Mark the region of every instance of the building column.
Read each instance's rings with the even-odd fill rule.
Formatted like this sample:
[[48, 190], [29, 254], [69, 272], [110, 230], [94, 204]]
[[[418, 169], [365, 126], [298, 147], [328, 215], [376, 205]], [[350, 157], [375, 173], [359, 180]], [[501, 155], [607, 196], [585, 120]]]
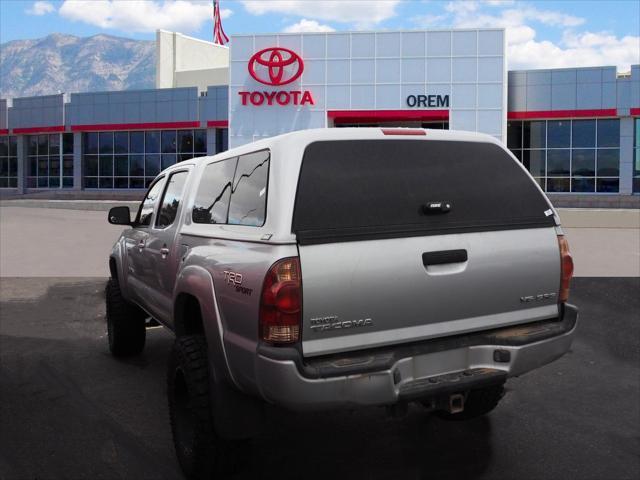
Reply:
[[214, 155], [217, 153], [216, 148], [216, 137], [217, 129], [215, 128], [207, 128], [207, 155]]
[[620, 120], [620, 181], [619, 194], [629, 195], [633, 193], [633, 168], [634, 146], [634, 126], [633, 117], [622, 117]]
[[82, 141], [83, 137], [81, 132], [73, 132], [73, 171], [74, 173], [73, 190], [83, 190], [83, 171], [82, 152], [83, 148]]
[[16, 139], [17, 153], [17, 194], [24, 194], [27, 186], [27, 177], [29, 173], [28, 168], [28, 146], [27, 137], [24, 135], [18, 135]]

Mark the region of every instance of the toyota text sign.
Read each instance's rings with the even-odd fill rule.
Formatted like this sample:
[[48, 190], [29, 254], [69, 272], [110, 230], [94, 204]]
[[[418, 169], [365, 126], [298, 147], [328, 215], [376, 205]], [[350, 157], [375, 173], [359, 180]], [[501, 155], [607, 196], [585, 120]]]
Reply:
[[[277, 87], [289, 84], [299, 79], [304, 71], [304, 63], [302, 58], [292, 50], [282, 47], [271, 47], [259, 51], [250, 58], [248, 64], [248, 71], [252, 78], [258, 82], [271, 87]], [[264, 91], [239, 91], [242, 105], [250, 104], [255, 106], [268, 105], [314, 105], [314, 101], [310, 91], [302, 90], [268, 90]]]

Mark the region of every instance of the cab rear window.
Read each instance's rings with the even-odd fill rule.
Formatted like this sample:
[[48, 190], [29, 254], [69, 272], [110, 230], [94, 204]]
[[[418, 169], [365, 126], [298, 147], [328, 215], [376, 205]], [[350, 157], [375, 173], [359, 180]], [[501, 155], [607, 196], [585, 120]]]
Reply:
[[491, 143], [418, 140], [357, 140], [353, 141], [326, 141], [311, 143], [305, 150], [298, 184], [292, 229], [301, 244], [465, 232], [550, 226], [554, 224], [546, 199], [527, 174], [503, 149]]

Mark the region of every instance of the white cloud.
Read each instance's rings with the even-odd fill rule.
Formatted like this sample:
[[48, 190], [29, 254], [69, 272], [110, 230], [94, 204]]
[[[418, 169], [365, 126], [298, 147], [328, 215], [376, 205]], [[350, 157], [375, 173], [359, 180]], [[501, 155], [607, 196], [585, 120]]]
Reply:
[[411, 20], [413, 22], [421, 28], [441, 27], [446, 24], [448, 19], [448, 15], [444, 14], [440, 15], [436, 14], [425, 14], [412, 17]]
[[[83, 22], [106, 29], [114, 29], [126, 32], [152, 32], [158, 29], [164, 29], [185, 32], [191, 32], [199, 30], [205, 22], [212, 21], [213, 9], [212, 2], [207, 0], [166, 0], [160, 1], [152, 0], [65, 0], [59, 10], [60, 15], [70, 20]], [[223, 19], [229, 17], [233, 12], [228, 9], [221, 9], [221, 15]]]
[[50, 2], [44, 1], [35, 1], [29, 9], [25, 10], [26, 14], [40, 16], [45, 15], [51, 13], [55, 11], [55, 7]]
[[467, 15], [478, 10], [479, 6], [479, 2], [472, 0], [466, 1], [453, 1], [448, 3], [444, 6], [445, 11], [458, 15]]
[[[506, 4], [507, 8], [486, 10], [483, 6], [499, 7], [506, 2], [483, 2], [470, 0], [462, 2], [451, 2], [443, 6], [448, 18], [441, 20], [440, 26], [448, 25], [453, 27], [468, 28], [500, 27], [506, 29], [509, 67], [513, 69], [578, 67], [605, 65], [615, 65], [622, 71], [628, 70], [631, 64], [640, 63], [640, 36], [617, 37], [613, 34], [605, 32], [596, 33], [587, 31], [576, 32], [575, 28], [585, 24], [585, 19], [580, 17], [553, 10], [542, 10], [522, 2], [511, 8]], [[560, 41], [537, 40], [534, 27], [536, 23], [561, 29], [562, 35]], [[413, 19], [419, 26], [430, 27], [429, 16], [421, 16]]]
[[343, 0], [339, 1], [321, 0], [309, 1], [299, 0], [274, 1], [270, 0], [241, 0], [247, 12], [254, 15], [261, 15], [269, 13], [277, 13], [321, 20], [355, 24], [357, 28], [369, 28], [396, 15], [395, 9], [401, 0], [372, 1], [368, 0]]
[[283, 32], [290, 33], [317, 32], [332, 32], [336, 30], [328, 25], [321, 24], [314, 20], [303, 19], [296, 23], [291, 25], [285, 28]]
[[628, 36], [619, 38], [612, 34], [587, 32], [579, 33], [565, 32], [562, 41], [558, 44], [548, 41], [539, 41], [531, 40], [521, 43], [508, 45], [509, 63], [509, 68], [552, 68], [615, 65], [621, 71], [628, 71], [631, 64], [637, 64], [640, 60], [640, 37]]
[[532, 7], [528, 7], [521, 10], [523, 18], [539, 22], [544, 24], [554, 26], [575, 27], [585, 23], [585, 19], [583, 18], [554, 11], [544, 10], [540, 10]]
[[494, 7], [501, 7], [513, 5], [515, 4], [515, 0], [485, 0], [484, 3], [489, 6]]

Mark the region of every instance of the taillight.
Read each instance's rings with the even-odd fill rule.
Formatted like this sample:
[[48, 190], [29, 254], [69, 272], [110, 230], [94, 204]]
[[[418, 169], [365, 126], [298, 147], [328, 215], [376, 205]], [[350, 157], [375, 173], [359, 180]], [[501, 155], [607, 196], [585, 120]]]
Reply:
[[266, 274], [261, 294], [260, 313], [259, 320], [260, 336], [263, 341], [273, 344], [290, 344], [298, 341], [300, 337], [301, 311], [301, 273], [299, 259], [295, 257], [281, 259], [273, 265]]
[[574, 266], [572, 257], [570, 253], [568, 242], [563, 235], [559, 235], [558, 238], [561, 263], [561, 278], [559, 296], [559, 302], [568, 302], [570, 281], [573, 275]]

